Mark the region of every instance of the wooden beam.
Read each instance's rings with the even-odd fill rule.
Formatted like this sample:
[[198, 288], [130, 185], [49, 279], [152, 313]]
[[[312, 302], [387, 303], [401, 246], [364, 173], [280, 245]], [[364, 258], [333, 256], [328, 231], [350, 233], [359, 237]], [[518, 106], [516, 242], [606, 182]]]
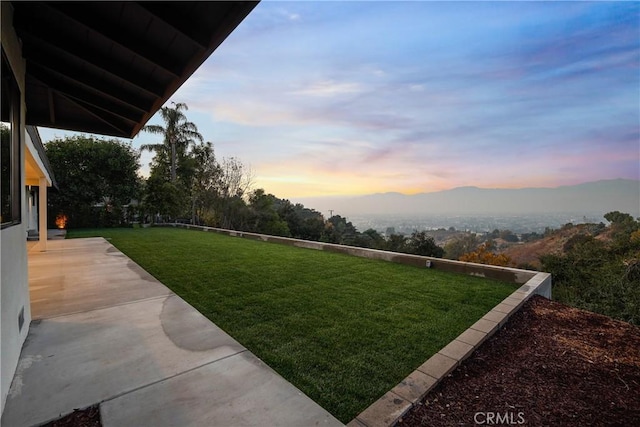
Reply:
[[55, 123], [55, 108], [53, 96], [53, 91], [49, 87], [47, 91], [48, 98], [49, 116], [51, 124]]
[[30, 28], [21, 32], [24, 45], [23, 50], [25, 56], [37, 57], [41, 53], [49, 52], [47, 56], [56, 58], [52, 65], [59, 67], [65, 62], [65, 55], [76, 61], [87, 65], [95, 70], [100, 70], [124, 81], [135, 88], [143, 91], [150, 96], [157, 98], [162, 95], [162, 85], [154, 84], [148, 76], [139, 75], [130, 67], [126, 67], [118, 64], [117, 59], [95, 54], [90, 46], [85, 45], [80, 41], [66, 38], [59, 33], [49, 34], [41, 27], [37, 26], [37, 29]]
[[139, 42], [138, 38], [121, 28], [115, 22], [109, 22], [90, 9], [92, 3], [75, 2], [67, 3], [61, 2], [43, 3], [37, 4], [47, 10], [47, 20], [68, 20], [88, 34], [99, 36], [113, 43], [119, 48], [129, 52], [161, 69], [175, 77], [181, 76], [182, 71], [167, 59], [167, 55], [150, 45], [145, 45]]
[[[173, 28], [183, 36], [187, 38], [193, 43], [200, 47], [201, 50], [206, 50], [208, 47], [208, 41], [194, 32], [195, 27], [189, 22], [185, 22], [179, 19], [177, 15], [171, 13], [171, 10], [164, 8], [165, 4], [164, 2], [143, 2], [135, 3], [131, 2], [130, 7], [136, 7], [143, 10], [147, 13], [151, 15], [156, 19]], [[180, 7], [187, 7], [186, 1]], [[166, 4], [170, 5], [172, 4], [166, 1]]]
[[148, 111], [150, 104], [140, 105], [137, 99], [132, 95], [127, 93], [116, 87], [105, 84], [104, 80], [100, 80], [70, 69], [58, 71], [40, 63], [28, 59], [29, 69], [28, 74], [45, 84], [46, 86], [59, 92], [64, 93], [111, 112], [116, 115], [131, 121], [138, 121], [144, 113]]
[[83, 105], [83, 103], [79, 101], [69, 97], [62, 93], [58, 93], [58, 95], [66, 99], [67, 101], [72, 103], [99, 121], [106, 125], [110, 128], [116, 131], [120, 135], [127, 135], [128, 133], [127, 131], [119, 127], [105, 118], [99, 113], [94, 110], [88, 105]]

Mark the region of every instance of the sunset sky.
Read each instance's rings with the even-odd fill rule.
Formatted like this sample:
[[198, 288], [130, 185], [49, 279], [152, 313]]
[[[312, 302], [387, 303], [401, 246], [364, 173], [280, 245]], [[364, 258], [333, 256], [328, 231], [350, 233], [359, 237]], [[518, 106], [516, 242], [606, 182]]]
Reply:
[[[640, 179], [640, 4], [636, 2], [375, 2], [291, 2], [266, 0], [261, 3], [171, 99], [189, 104], [188, 117], [214, 145], [218, 158], [234, 156], [253, 168], [256, 186], [283, 198], [328, 195], [350, 195], [394, 191], [405, 193], [429, 192], [469, 185], [494, 188], [553, 187], [603, 179]], [[158, 136], [142, 133], [132, 141], [135, 146], [158, 141]], [[68, 133], [40, 128], [43, 141]], [[140, 159], [147, 173], [151, 155], [147, 153]], [[150, 123], [161, 123], [156, 116]]]

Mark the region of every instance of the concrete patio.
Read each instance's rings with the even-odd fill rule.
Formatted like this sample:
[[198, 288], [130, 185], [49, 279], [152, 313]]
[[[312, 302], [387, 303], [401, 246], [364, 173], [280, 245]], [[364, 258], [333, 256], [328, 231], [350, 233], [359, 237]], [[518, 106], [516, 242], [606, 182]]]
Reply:
[[47, 252], [29, 251], [29, 279], [33, 320], [8, 397], [1, 424], [6, 427], [39, 425], [73, 411], [99, 403], [103, 426], [224, 426], [263, 425], [276, 426], [341, 425], [334, 417], [281, 377], [245, 348], [101, 237], [86, 239], [48, 241]]

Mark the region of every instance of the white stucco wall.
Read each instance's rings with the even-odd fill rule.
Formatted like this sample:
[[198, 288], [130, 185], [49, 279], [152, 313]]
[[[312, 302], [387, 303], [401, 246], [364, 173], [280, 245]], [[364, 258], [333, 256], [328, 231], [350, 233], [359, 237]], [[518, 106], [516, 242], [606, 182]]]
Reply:
[[[28, 332], [30, 320], [30, 306], [28, 290], [27, 263], [25, 229], [23, 223], [0, 231], [1, 261], [1, 288], [0, 293], [1, 319], [0, 323], [1, 335], [0, 341], [1, 361], [0, 374], [1, 378], [2, 404], [3, 409], [18, 361], [21, 349]], [[24, 323], [21, 330], [18, 329], [18, 315], [24, 308]]]
[[[30, 133], [27, 129], [24, 133], [25, 137], [25, 149], [26, 181], [26, 185], [39, 187], [42, 183], [41, 178], [45, 179], [45, 185], [50, 187], [52, 184], [52, 179], [44, 163], [39, 154], [35, 144], [31, 137]], [[25, 186], [25, 198], [22, 202], [26, 204], [27, 215], [23, 220], [26, 226], [27, 231], [39, 231], [40, 194], [44, 191], [46, 195], [46, 189], [40, 188], [37, 192], [33, 193]], [[43, 251], [45, 248], [39, 242], [38, 247]], [[43, 212], [46, 216], [46, 205]]]
[[[22, 223], [0, 231], [0, 351], [0, 401], [1, 405], [0, 412], [4, 410], [4, 406], [17, 365], [21, 349], [27, 335], [31, 318], [28, 284], [28, 274], [26, 240], [26, 227], [27, 217], [26, 204], [23, 199], [21, 204], [22, 210]], [[22, 141], [26, 141], [24, 122], [25, 113], [24, 100], [24, 87], [25, 65], [21, 52], [21, 48], [12, 25], [12, 19], [13, 11], [11, 5], [6, 2], [0, 2], [1, 11], [0, 41], [12, 68], [22, 95], [22, 112], [20, 129]], [[18, 329], [18, 315], [24, 308], [24, 323], [21, 330]], [[25, 143], [21, 147], [21, 158], [23, 163], [25, 158]], [[21, 179], [22, 189], [25, 184], [25, 174], [23, 165]]]

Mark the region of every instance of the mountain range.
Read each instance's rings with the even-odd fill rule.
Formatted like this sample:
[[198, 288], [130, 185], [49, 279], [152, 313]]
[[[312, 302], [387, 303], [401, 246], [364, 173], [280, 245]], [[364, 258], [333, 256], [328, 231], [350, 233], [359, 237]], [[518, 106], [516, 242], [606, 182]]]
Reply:
[[461, 187], [442, 191], [409, 195], [398, 193], [381, 193], [350, 197], [321, 197], [292, 199], [292, 201], [317, 210], [325, 214], [330, 211], [340, 215], [384, 214], [459, 214], [535, 214], [569, 212], [604, 213], [616, 210], [630, 214], [636, 217], [640, 217], [640, 180], [614, 179], [553, 188], [489, 189], [474, 187]]

